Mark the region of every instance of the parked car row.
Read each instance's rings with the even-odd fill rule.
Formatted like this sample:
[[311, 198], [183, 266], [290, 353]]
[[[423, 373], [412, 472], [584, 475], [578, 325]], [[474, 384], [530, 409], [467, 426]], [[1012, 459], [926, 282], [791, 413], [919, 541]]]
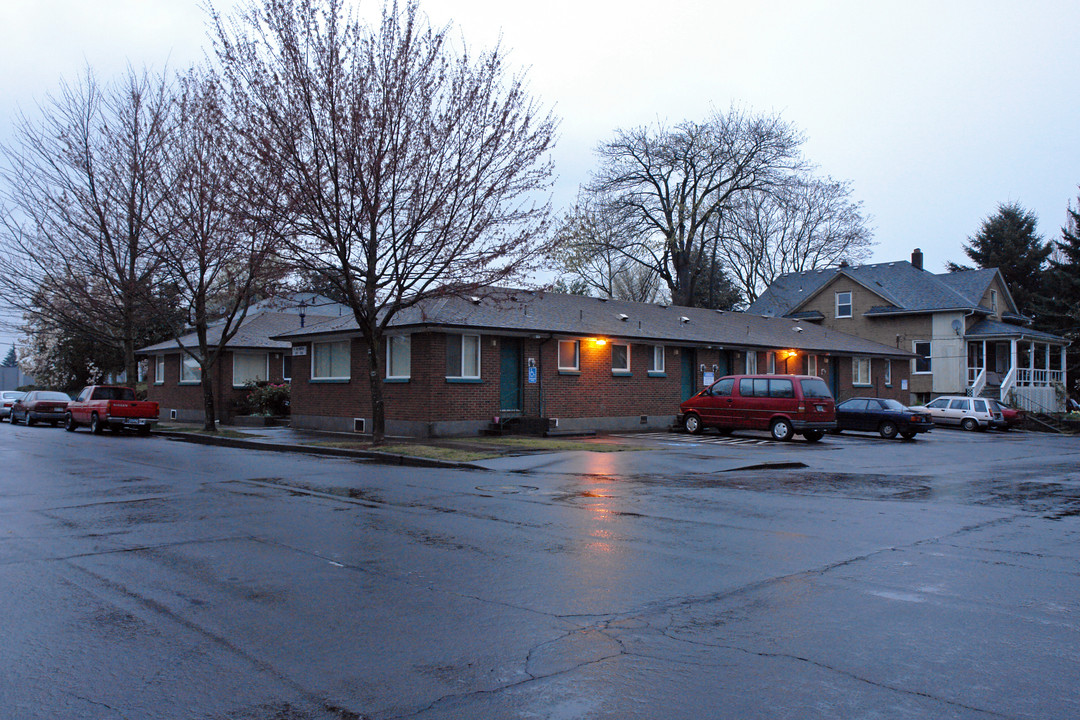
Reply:
[[134, 389], [120, 386], [97, 385], [84, 388], [74, 401], [65, 393], [56, 391], [36, 390], [24, 393], [9, 391], [3, 392], [3, 413], [13, 425], [21, 422], [30, 427], [40, 422], [48, 423], [55, 427], [62, 423], [69, 432], [81, 426], [87, 426], [94, 434], [99, 434], [107, 428], [115, 432], [130, 428], [146, 435], [158, 421], [159, 409], [158, 402], [137, 400]]
[[967, 430], [1008, 429], [1023, 422], [1023, 412], [1006, 408], [993, 399], [959, 396], [942, 396], [924, 406], [909, 407], [893, 399], [870, 397], [855, 397], [836, 404], [826, 384], [819, 377], [792, 375], [730, 375], [719, 379], [680, 405], [679, 425], [689, 433], [696, 434], [713, 427], [722, 434], [743, 429], [768, 430], [774, 439], [785, 441], [800, 433], [808, 442], [818, 442], [826, 430], [838, 434], [845, 431], [876, 432], [886, 439], [901, 438], [911, 440], [939, 425], [956, 425]]

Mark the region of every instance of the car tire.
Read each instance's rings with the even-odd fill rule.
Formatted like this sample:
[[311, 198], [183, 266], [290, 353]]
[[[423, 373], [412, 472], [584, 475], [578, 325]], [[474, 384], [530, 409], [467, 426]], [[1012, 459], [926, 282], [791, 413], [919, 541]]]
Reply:
[[912, 440], [916, 438], [917, 434], [918, 433], [909, 431], [907, 432], [902, 432], [901, 437], [905, 440]]
[[32, 426], [36, 424], [36, 420], [32, 419], [28, 411], [24, 416], [23, 420], [25, 425], [28, 427]]
[[90, 431], [94, 434], [101, 435], [104, 431], [104, 427], [100, 421], [99, 417], [97, 413], [92, 413], [90, 421]]
[[71, 413], [66, 413], [65, 415], [64, 428], [69, 432], [74, 432], [77, 427], [77, 423], [74, 421]]
[[979, 425], [978, 421], [973, 418], [965, 418], [961, 424], [962, 429], [969, 431], [974, 431], [979, 429]]
[[887, 420], [881, 423], [879, 427], [879, 434], [886, 439], [892, 439], [896, 437], [898, 433], [898, 428], [894, 422]]
[[790, 441], [794, 434], [794, 429], [790, 421], [781, 417], [780, 419], [774, 420], [770, 426], [770, 433], [773, 439], [781, 441]]
[[137, 429], [137, 433], [141, 436], [149, 436], [151, 433], [151, 426], [141, 426]]
[[824, 432], [820, 430], [808, 430], [803, 433], [804, 439], [809, 443], [817, 443], [823, 438]]
[[731, 428], [718, 428], [717, 431], [719, 435], [724, 436], [730, 436], [734, 430]]
[[838, 435], [842, 434], [843, 430], [844, 429], [838, 428], [834, 428], [829, 430], [829, 433], [833, 435]]
[[700, 417], [694, 413], [688, 413], [683, 420], [683, 427], [689, 434], [697, 435], [701, 434], [703, 427]]

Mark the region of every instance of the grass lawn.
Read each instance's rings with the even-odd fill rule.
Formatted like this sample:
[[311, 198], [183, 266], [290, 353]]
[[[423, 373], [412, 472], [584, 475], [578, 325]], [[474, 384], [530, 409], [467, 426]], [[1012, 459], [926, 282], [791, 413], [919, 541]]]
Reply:
[[[520, 452], [557, 452], [578, 451], [615, 452], [642, 449], [634, 446], [606, 443], [522, 437], [484, 437], [453, 441], [472, 447], [458, 447], [417, 443], [388, 444], [376, 447], [369, 442], [343, 441], [322, 441], [306, 443], [313, 446], [363, 450], [373, 450], [386, 453], [458, 462], [466, 462], [494, 458]], [[483, 448], [490, 445], [490, 450]]]

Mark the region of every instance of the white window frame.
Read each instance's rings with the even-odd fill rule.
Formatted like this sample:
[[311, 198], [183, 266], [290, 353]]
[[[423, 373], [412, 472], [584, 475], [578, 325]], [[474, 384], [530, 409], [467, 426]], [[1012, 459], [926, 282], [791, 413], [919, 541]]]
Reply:
[[[557, 355], [558, 370], [568, 372], [580, 372], [580, 340], [558, 340]], [[572, 366], [564, 366], [562, 363], [562, 347], [564, 343], [572, 343], [574, 347], [574, 352], [575, 364]]]
[[155, 355], [155, 376], [154, 385], [160, 385], [164, 384], [165, 378], [165, 355]]
[[776, 374], [776, 352], [771, 351], [767, 353], [767, 374]]
[[[349, 380], [351, 377], [351, 344], [350, 340], [331, 341], [314, 341], [311, 345], [310, 379], [314, 381], [322, 381], [329, 380], [334, 381]], [[333, 345], [344, 345], [345, 349], [346, 365], [347, 374], [342, 376], [340, 375], [322, 376], [316, 374], [317, 362], [320, 346], [331, 346]]]
[[[283, 381], [291, 383], [291, 378], [292, 370], [291, 365], [293, 356], [288, 352], [282, 352], [282, 377]], [[286, 370], [287, 360], [288, 362], [289, 372], [286, 374]]]
[[665, 346], [659, 345], [651, 346], [651, 361], [648, 373], [661, 374], [665, 373]]
[[[629, 343], [613, 342], [610, 345], [612, 349], [612, 365], [611, 369], [613, 375], [627, 375], [631, 374], [631, 347]], [[625, 347], [626, 359], [625, 367], [615, 367], [614, 348], [617, 347]]]
[[[872, 385], [872, 362], [870, 357], [852, 357], [852, 385], [866, 387]], [[865, 367], [865, 378], [863, 371]]]
[[[179, 367], [179, 385], [196, 385], [201, 383], [201, 367], [195, 359], [186, 353], [181, 353]], [[185, 379], [185, 369], [190, 369], [194, 376], [192, 379]]]
[[[386, 380], [407, 380], [411, 378], [411, 335], [402, 335], [388, 336], [386, 340]], [[407, 366], [407, 372], [404, 374], [391, 374], [394, 367], [393, 359], [396, 354], [402, 352], [406, 353], [405, 361]], [[399, 348], [395, 354], [395, 347]]]
[[885, 365], [884, 382], [887, 387], [892, 387], [892, 370], [891, 359], [885, 359], [884, 361]]
[[237, 382], [237, 375], [236, 364], [237, 358], [242, 356], [249, 357], [259, 355], [263, 355], [265, 379], [255, 378], [255, 382], [269, 382], [270, 378], [269, 367], [269, 352], [259, 353], [232, 352], [232, 382], [233, 388], [242, 388], [246, 384], [243, 382]]
[[[928, 375], [932, 375], [933, 371], [932, 356], [932, 341], [918, 340], [912, 341], [912, 352], [921, 357], [925, 357], [929, 366], [929, 370], [918, 370], [918, 359], [912, 359], [912, 365], [911, 374]], [[928, 350], [925, 356], [916, 351], [919, 344], [924, 344], [928, 346]]]
[[[447, 373], [446, 378], [453, 380], [477, 380], [481, 378], [481, 336], [473, 334], [450, 333], [447, 337], [455, 336], [460, 338], [460, 356], [459, 360], [462, 374], [454, 375]], [[475, 339], [475, 357], [476, 375], [468, 375], [464, 374], [466, 366], [466, 361], [465, 363], [467, 348], [466, 338]]]
[[991, 306], [992, 312], [996, 314], [998, 311], [998, 295], [996, 289], [991, 289], [990, 294], [991, 302]]
[[[853, 313], [853, 302], [852, 291], [837, 291], [835, 294], [835, 318], [851, 318]], [[847, 306], [847, 314], [841, 314], [841, 306]], [[841, 296], [847, 296], [847, 301], [844, 303], [841, 302]]]
[[818, 355], [807, 354], [807, 374], [810, 375], [817, 376], [818, 372]]
[[746, 370], [746, 374], [757, 374], [758, 370], [757, 355], [757, 351], [747, 351], [745, 364]]

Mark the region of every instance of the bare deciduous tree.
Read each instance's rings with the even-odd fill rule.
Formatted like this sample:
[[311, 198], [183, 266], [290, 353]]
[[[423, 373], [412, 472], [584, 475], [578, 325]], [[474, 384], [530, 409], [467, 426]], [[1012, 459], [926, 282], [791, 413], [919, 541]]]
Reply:
[[381, 351], [384, 332], [396, 313], [428, 298], [524, 278], [540, 259], [540, 241], [547, 227], [548, 207], [536, 202], [537, 191], [549, 187], [556, 121], [532, 101], [520, 77], [508, 75], [500, 48], [477, 56], [449, 48], [446, 29], [432, 29], [418, 18], [416, 3], [385, 5], [380, 26], [371, 30], [345, 11], [343, 0], [265, 0], [249, 5], [230, 21], [215, 13], [215, 48], [241, 122], [243, 160], [265, 177], [280, 179], [282, 188], [264, 192], [262, 201], [271, 216], [286, 221], [288, 251], [300, 270], [321, 275], [346, 298], [366, 342], [375, 442], [382, 442], [385, 426]]
[[169, 291], [169, 305], [153, 304], [159, 318], [170, 323], [173, 337], [179, 339], [193, 330], [198, 341], [185, 347], [181, 339], [181, 351], [198, 362], [203, 397], [205, 430], [214, 431], [216, 414], [212, 377], [228, 343], [238, 331], [253, 300], [264, 296], [284, 271], [276, 255], [278, 233], [256, 221], [258, 214], [246, 205], [250, 180], [234, 150], [236, 139], [231, 118], [218, 79], [212, 73], [192, 69], [177, 82], [176, 118], [162, 168], [170, 189], [154, 226], [154, 250], [159, 260], [157, 279]]
[[696, 284], [710, 266], [710, 243], [716, 239], [712, 229], [718, 215], [728, 212], [739, 198], [747, 192], [769, 188], [799, 165], [798, 150], [802, 141], [795, 129], [773, 116], [757, 117], [733, 108], [727, 114], [717, 113], [704, 123], [685, 122], [672, 129], [661, 127], [620, 131], [614, 140], [599, 147], [601, 165], [589, 190], [608, 196], [623, 222], [633, 229], [615, 246], [628, 257], [652, 269], [667, 284], [673, 303], [687, 306], [693, 302]]
[[2, 242], [5, 250], [0, 255], [0, 297], [25, 314], [41, 317], [46, 325], [108, 346], [121, 356], [129, 382], [137, 378], [135, 348], [147, 339], [146, 286], [152, 285], [157, 259], [151, 252], [148, 229], [166, 193], [161, 174], [161, 161], [171, 115], [171, 94], [163, 76], [130, 71], [120, 82], [102, 86], [89, 69], [82, 83], [62, 85], [60, 93], [42, 104], [40, 122], [23, 116], [17, 122], [14, 141], [2, 149], [6, 161], [2, 170]]
[[752, 302], [777, 277], [783, 274], [836, 265], [842, 261], [856, 263], [869, 257], [872, 235], [861, 212], [861, 204], [852, 201], [850, 184], [828, 178], [819, 178], [804, 172], [789, 177], [767, 189], [743, 193], [730, 211], [717, 216], [717, 256], [727, 272], [736, 282], [748, 301]]

